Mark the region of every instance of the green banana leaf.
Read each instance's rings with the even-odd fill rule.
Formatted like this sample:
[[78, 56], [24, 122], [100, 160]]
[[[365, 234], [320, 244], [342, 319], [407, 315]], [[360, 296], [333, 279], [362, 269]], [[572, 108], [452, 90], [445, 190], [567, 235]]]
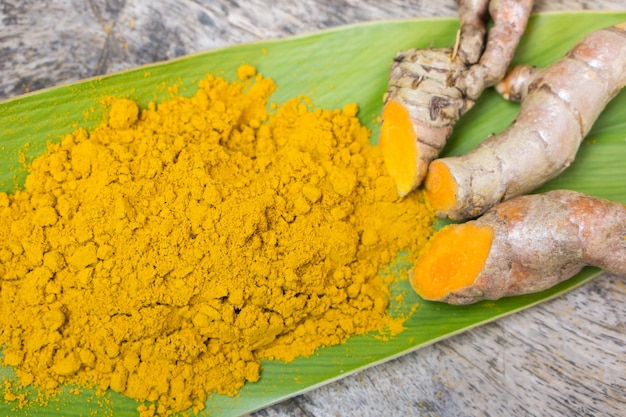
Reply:
[[[48, 141], [55, 141], [78, 126], [92, 127], [100, 122], [103, 110], [99, 100], [107, 96], [124, 96], [145, 104], [168, 97], [168, 86], [178, 85], [181, 95], [192, 95], [197, 82], [208, 72], [234, 80], [237, 67], [243, 63], [253, 64], [263, 74], [276, 80], [280, 87], [271, 99], [278, 103], [301, 94], [310, 95], [317, 107], [336, 108], [348, 103], [358, 102], [361, 121], [372, 129], [372, 141], [376, 142], [379, 126], [378, 122], [390, 64], [397, 51], [414, 47], [452, 46], [458, 26], [456, 18], [378, 22], [348, 26], [294, 38], [240, 45], [185, 57], [175, 60], [33, 93], [0, 103], [0, 191], [10, 191], [23, 183], [26, 173], [20, 161], [21, 157], [32, 158], [42, 153]], [[588, 268], [575, 277], [545, 292], [459, 307], [423, 301], [413, 293], [406, 281], [398, 282], [393, 292], [405, 294], [403, 304], [390, 307], [396, 312], [407, 312], [417, 302], [418, 308], [406, 323], [406, 331], [388, 341], [369, 335], [352, 338], [342, 345], [321, 349], [311, 357], [298, 359], [289, 364], [265, 361], [260, 382], [247, 384], [236, 397], [215, 395], [209, 398], [201, 415], [238, 416], [280, 401], [370, 366], [380, 363], [463, 331], [537, 304], [581, 285], [600, 273], [597, 269]], [[626, 92], [622, 92], [606, 108], [581, 147], [577, 160], [565, 173], [540, 189], [568, 188], [626, 203]], [[551, 13], [532, 16], [514, 61], [544, 66], [561, 57], [588, 32], [626, 20], [626, 12], [591, 12], [587, 13]], [[135, 416], [137, 403], [113, 392], [97, 398], [94, 391], [83, 389], [81, 394], [70, 394], [68, 388], [44, 405], [35, 403], [19, 408], [15, 402], [0, 402], [0, 415], [46, 416], [61, 413], [66, 416]], [[503, 130], [515, 117], [519, 105], [505, 102], [492, 91], [486, 91], [472, 110], [463, 117], [445, 151], [449, 155], [467, 152], [489, 134]], [[13, 369], [0, 367], [0, 378], [14, 378]]]

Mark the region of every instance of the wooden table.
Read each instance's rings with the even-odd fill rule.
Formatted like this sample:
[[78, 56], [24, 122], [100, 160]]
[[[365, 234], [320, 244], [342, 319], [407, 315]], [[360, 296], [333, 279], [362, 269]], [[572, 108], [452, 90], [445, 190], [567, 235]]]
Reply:
[[[255, 413], [258, 417], [343, 416], [611, 416], [626, 415], [626, 287], [623, 279], [603, 275], [584, 286], [556, 299], [477, 328]], [[456, 16], [456, 3], [451, 0], [439, 1], [361, 0], [248, 1], [210, 0], [187, 1], [165, 0], [142, 1], [136, 0], [57, 0], [44, 2], [11, 0], [0, 2], [0, 100], [29, 91], [213, 48], [261, 39], [283, 37], [361, 21], [415, 17]], [[545, 0], [536, 2], [534, 11], [596, 9], [626, 10], [624, 0]]]

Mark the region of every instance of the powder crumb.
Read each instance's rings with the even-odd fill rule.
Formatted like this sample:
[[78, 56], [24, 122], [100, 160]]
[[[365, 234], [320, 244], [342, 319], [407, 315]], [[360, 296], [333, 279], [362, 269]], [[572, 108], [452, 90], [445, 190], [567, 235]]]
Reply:
[[350, 103], [352, 104], [347, 104], [343, 106], [343, 111], [345, 115], [351, 117], [355, 117], [358, 113], [358, 105], [355, 103]]
[[111, 128], [116, 129], [127, 129], [138, 120], [139, 108], [135, 102], [127, 99], [118, 99], [113, 101], [113, 103], [110, 108], [109, 121]]
[[8, 207], [10, 202], [9, 197], [6, 192], [0, 192], [0, 207]]
[[237, 71], [237, 77], [241, 80], [246, 80], [256, 75], [256, 69], [253, 65], [245, 64], [240, 66], [239, 67]]
[[286, 361], [313, 354], [321, 347], [339, 344], [351, 336], [377, 331], [384, 340], [402, 331], [404, 318], [389, 314], [391, 277], [380, 275], [395, 254], [406, 251], [417, 255], [432, 233], [433, 214], [419, 192], [397, 200], [394, 181], [387, 176], [379, 149], [369, 145], [370, 131], [359, 123], [354, 103], [337, 110], [318, 109], [304, 96], [267, 108], [268, 99], [276, 87], [274, 81], [257, 73], [253, 66], [240, 67], [236, 83], [211, 75], [198, 83], [198, 91], [191, 97], [174, 97], [142, 109], [130, 99], [111, 99], [108, 119], [90, 132], [78, 128], [31, 162], [24, 189], [11, 194], [0, 193], [0, 343], [4, 348], [4, 363], [14, 367], [21, 384], [54, 391], [64, 384], [95, 387], [101, 394], [109, 389], [137, 400], [141, 417], [164, 416], [185, 410], [200, 411], [211, 393], [236, 395], [243, 385], [262, 379], [261, 359]]

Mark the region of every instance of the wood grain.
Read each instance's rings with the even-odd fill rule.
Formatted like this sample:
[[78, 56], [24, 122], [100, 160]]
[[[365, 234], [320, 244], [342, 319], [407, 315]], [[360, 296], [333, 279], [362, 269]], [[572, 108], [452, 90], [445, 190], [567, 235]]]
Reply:
[[[255, 413], [255, 417], [391, 416], [624, 416], [626, 407], [626, 286], [623, 279], [604, 274], [590, 283], [554, 300], [477, 328]], [[284, 37], [357, 22], [411, 17], [456, 16], [456, 1], [344, 0], [263, 1], [209, 0], [148, 0], [54, 0], [43, 2], [32, 0], [0, 1], [0, 100], [38, 89], [180, 56], [195, 52], [254, 40]], [[534, 12], [552, 10], [626, 10], [624, 0], [554, 0], [535, 1]]]

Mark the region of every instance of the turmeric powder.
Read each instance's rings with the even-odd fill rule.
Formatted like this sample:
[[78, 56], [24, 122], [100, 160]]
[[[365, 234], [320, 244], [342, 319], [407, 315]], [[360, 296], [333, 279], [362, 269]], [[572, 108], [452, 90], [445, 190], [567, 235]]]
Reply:
[[68, 382], [118, 392], [138, 400], [140, 415], [166, 415], [188, 409], [200, 411], [210, 393], [233, 395], [246, 383], [260, 380], [262, 358], [286, 361], [311, 354], [320, 347], [338, 344], [353, 335], [399, 328], [398, 321], [387, 312], [390, 278], [379, 274], [401, 250], [416, 255], [432, 233], [433, 214], [419, 192], [399, 200], [393, 179], [386, 175], [379, 149], [368, 144], [370, 131], [359, 123], [356, 104], [337, 110], [316, 109], [306, 96], [292, 99], [270, 112], [267, 103], [276, 83], [247, 67], [239, 71], [240, 80], [232, 82], [210, 75], [198, 84], [198, 90], [191, 98], [177, 97], [142, 108], [129, 99], [112, 99], [108, 119], [92, 131], [77, 129], [32, 162], [23, 190], [0, 195], [0, 338], [4, 364], [15, 368], [20, 383], [51, 391]]

